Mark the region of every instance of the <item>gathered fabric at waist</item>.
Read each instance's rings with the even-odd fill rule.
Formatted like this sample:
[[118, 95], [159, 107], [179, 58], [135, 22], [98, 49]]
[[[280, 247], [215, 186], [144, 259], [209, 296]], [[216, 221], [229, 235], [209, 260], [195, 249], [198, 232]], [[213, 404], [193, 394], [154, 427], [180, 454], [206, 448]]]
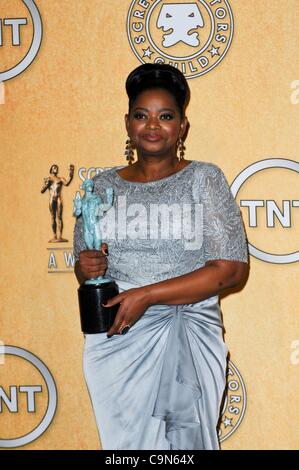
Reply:
[[[216, 325], [223, 328], [220, 308], [219, 303], [219, 296], [217, 295], [201, 301], [195, 303], [189, 304], [172, 305], [164, 304], [155, 304], [150, 306], [144, 313], [144, 315], [155, 315], [163, 313], [167, 314], [172, 312], [173, 313], [176, 311], [184, 316], [185, 314], [190, 316], [194, 315], [198, 317], [200, 316], [203, 321]], [[120, 293], [124, 291], [128, 290], [132, 288], [137, 288], [141, 287], [130, 282], [114, 279], [117, 284], [119, 288]]]
[[[135, 433], [135, 428], [131, 423], [132, 415], [137, 420], [143, 415], [132, 399], [138, 386], [138, 404], [143, 411], [147, 409], [151, 417], [165, 422], [165, 438], [175, 449], [218, 449], [218, 441], [216, 429], [225, 382], [227, 347], [223, 339], [222, 322], [217, 295], [203, 301], [191, 304], [176, 305], [156, 304], [149, 307], [132, 327], [126, 335], [114, 335], [108, 340], [105, 333], [86, 336], [85, 349], [85, 364], [92, 390], [95, 386], [94, 377], [106, 377], [101, 381], [98, 402], [99, 421], [109, 412], [109, 425], [103, 438], [104, 448], [115, 448], [130, 449], [139, 438]], [[115, 444], [115, 434], [110, 431], [112, 415], [120, 423], [122, 430]], [[115, 280], [121, 292], [137, 286], [127, 282]]]

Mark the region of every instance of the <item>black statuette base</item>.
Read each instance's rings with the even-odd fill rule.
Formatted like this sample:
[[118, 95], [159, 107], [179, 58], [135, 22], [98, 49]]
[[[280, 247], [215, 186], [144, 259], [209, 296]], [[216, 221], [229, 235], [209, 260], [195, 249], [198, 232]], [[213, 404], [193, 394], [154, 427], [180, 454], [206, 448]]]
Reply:
[[103, 307], [101, 303], [105, 303], [111, 298], [119, 294], [119, 290], [117, 284], [113, 281], [109, 282], [96, 285], [81, 285], [78, 289], [79, 306], [80, 310], [81, 328], [82, 332], [88, 334], [93, 334], [107, 332], [113, 324], [120, 304], [119, 303], [111, 307]]

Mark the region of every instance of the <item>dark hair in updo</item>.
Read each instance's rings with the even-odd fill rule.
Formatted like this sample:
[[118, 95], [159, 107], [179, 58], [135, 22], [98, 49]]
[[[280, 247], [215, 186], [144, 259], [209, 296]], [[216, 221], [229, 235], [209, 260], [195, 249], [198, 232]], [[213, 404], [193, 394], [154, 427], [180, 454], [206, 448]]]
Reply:
[[147, 63], [138, 67], [131, 72], [127, 78], [126, 83], [126, 89], [129, 99], [129, 113], [130, 113], [132, 106], [139, 94], [146, 90], [161, 88], [165, 90], [171, 94], [175, 100], [182, 117], [190, 98], [190, 90], [187, 81], [182, 73], [176, 68], [168, 64], [154, 63]]

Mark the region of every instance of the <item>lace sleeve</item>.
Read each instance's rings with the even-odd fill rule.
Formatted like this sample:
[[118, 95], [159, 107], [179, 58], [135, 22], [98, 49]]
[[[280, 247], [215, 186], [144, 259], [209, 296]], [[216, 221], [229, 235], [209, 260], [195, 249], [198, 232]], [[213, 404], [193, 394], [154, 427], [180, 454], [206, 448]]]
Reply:
[[78, 217], [76, 221], [74, 229], [73, 240], [73, 250], [75, 262], [79, 260], [79, 254], [82, 250], [86, 249], [86, 247], [83, 234], [83, 224], [82, 217]]
[[237, 261], [248, 262], [248, 250], [246, 236], [241, 214], [240, 210], [232, 194], [225, 176], [221, 169], [216, 165], [210, 165], [210, 169], [204, 178], [203, 187], [203, 216], [204, 252], [205, 262], [216, 259], [236, 260]]

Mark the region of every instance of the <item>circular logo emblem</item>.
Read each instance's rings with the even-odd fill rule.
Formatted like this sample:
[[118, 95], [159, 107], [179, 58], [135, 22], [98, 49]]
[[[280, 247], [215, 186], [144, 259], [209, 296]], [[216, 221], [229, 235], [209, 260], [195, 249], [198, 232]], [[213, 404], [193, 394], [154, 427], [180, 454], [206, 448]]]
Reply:
[[[231, 191], [235, 198], [245, 183], [250, 184], [250, 178], [254, 176], [259, 177], [263, 171], [263, 182], [260, 182], [259, 188], [254, 189], [256, 197], [253, 197], [240, 200], [240, 206], [248, 208], [249, 229], [257, 230], [256, 229], [263, 219], [265, 229], [272, 229], [272, 234], [268, 230], [269, 236], [265, 237], [264, 231], [261, 235], [263, 239], [277, 247], [277, 251], [282, 245], [282, 251], [284, 245], [281, 241], [287, 242], [285, 227], [290, 231], [293, 227], [293, 231], [290, 234], [290, 248], [295, 248], [295, 244], [298, 239], [297, 234], [295, 234], [296, 225], [291, 216], [293, 210], [298, 210], [299, 204], [297, 192], [298, 185], [299, 163], [291, 160], [280, 158], [270, 158], [253, 163], [246, 168], [236, 177], [231, 186]], [[254, 257], [266, 262], [278, 264], [291, 263], [299, 261], [299, 250], [293, 250], [288, 253], [271, 253], [256, 247], [253, 243], [248, 242], [249, 252]], [[281, 182], [288, 178], [289, 184], [287, 189], [289, 194], [283, 201], [278, 203], [275, 199], [276, 188], [280, 188]], [[267, 200], [262, 194], [263, 187], [270, 187]], [[276, 232], [279, 240], [273, 239]], [[278, 229], [273, 234], [273, 228]], [[263, 210], [263, 217], [260, 215]]]
[[233, 16], [228, 0], [210, 0], [209, 2], [204, 0], [188, 1], [179, 0], [175, 1], [165, 0], [148, 1], [144, 0], [133, 0], [128, 13], [127, 24], [128, 37], [132, 49], [137, 58], [143, 63], [151, 62], [160, 63], [166, 63], [177, 67], [188, 79], [198, 77], [210, 71], [220, 63], [227, 53], [231, 44], [233, 35]]
[[246, 407], [246, 390], [245, 385], [240, 373], [234, 364], [230, 361], [228, 361], [227, 380], [225, 399], [222, 410], [220, 422], [218, 428], [219, 441], [222, 442], [228, 438], [237, 430], [243, 419]]
[[1, 432], [0, 437], [0, 448], [13, 448], [23, 446], [35, 440], [44, 433], [51, 423], [56, 412], [57, 400], [57, 392], [54, 380], [50, 372], [44, 363], [29, 351], [15, 346], [0, 346], [0, 370], [1, 374], [0, 393]]
[[0, 44], [1, 58], [0, 83], [13, 78], [22, 73], [34, 60], [39, 50], [42, 39], [42, 23], [40, 14], [34, 0], [21, 0], [17, 18], [13, 8], [14, 2], [5, 1], [0, 3]]

